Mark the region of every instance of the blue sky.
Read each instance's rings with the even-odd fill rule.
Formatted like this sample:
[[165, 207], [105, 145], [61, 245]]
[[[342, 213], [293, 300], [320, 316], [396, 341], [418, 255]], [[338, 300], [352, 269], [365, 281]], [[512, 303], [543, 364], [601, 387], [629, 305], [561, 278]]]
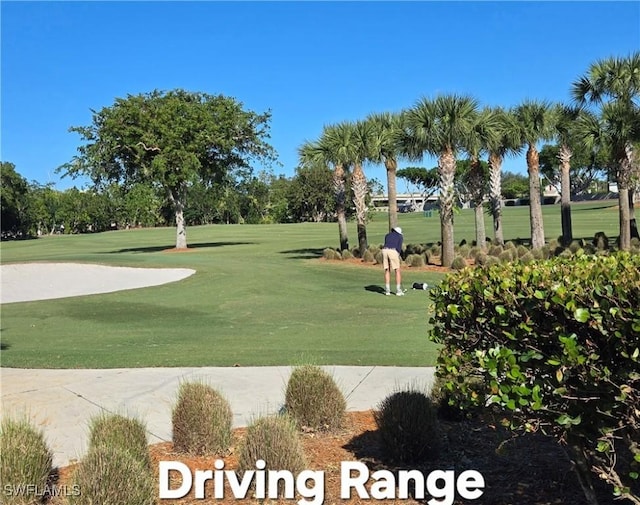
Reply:
[[[256, 112], [272, 110], [271, 139], [283, 167], [273, 166], [275, 174], [293, 175], [297, 162], [297, 149], [304, 141], [318, 138], [324, 125], [363, 118], [372, 112], [397, 111], [412, 106], [418, 99], [444, 93], [472, 94], [483, 105], [513, 106], [528, 98], [569, 101], [571, 83], [599, 58], [627, 55], [640, 49], [640, 2], [513, 2], [379, 2], [150, 2], [27, 2], [1, 1], [1, 160], [14, 163], [18, 172], [29, 181], [54, 182], [59, 190], [84, 182], [62, 179], [54, 170], [74, 156], [81, 138], [67, 128], [91, 124], [91, 111], [112, 105], [116, 97], [176, 88], [232, 96]], [[505, 170], [526, 172], [522, 157], [506, 161]], [[385, 182], [383, 167], [365, 166], [367, 176]], [[432, 167], [436, 161], [426, 158], [421, 165]]]

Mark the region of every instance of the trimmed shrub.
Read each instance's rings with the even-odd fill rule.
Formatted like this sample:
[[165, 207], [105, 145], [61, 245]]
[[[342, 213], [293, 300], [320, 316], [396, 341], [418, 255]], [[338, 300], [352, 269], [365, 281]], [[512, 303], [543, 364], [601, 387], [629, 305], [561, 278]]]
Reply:
[[486, 265], [487, 261], [489, 257], [486, 253], [482, 252], [480, 252], [476, 257], [476, 262], [477, 264], [482, 266]]
[[70, 505], [116, 505], [120, 504], [135, 505], [154, 505], [156, 501], [156, 485], [152, 471], [128, 451], [120, 447], [101, 444], [90, 448], [87, 454], [79, 464], [73, 474], [71, 481], [81, 492], [77, 494], [71, 494], [68, 499]]
[[422, 254], [411, 254], [406, 258], [405, 262], [408, 266], [413, 267], [422, 267], [425, 265], [424, 258]]
[[460, 270], [466, 268], [467, 266], [466, 260], [463, 257], [459, 256], [455, 256], [452, 262], [451, 268], [454, 270]]
[[513, 241], [509, 241], [505, 243], [504, 248], [507, 249], [513, 249], [517, 248], [517, 246]]
[[593, 244], [598, 250], [607, 250], [609, 247], [609, 240], [607, 236], [604, 232], [598, 232], [594, 235]]
[[325, 248], [323, 251], [323, 258], [327, 260], [337, 260], [342, 258], [341, 254], [339, 252], [332, 248]]
[[539, 260], [541, 260], [545, 258], [545, 255], [544, 248], [540, 249], [539, 248], [537, 249], [532, 249], [530, 252], [534, 259]]
[[[5, 417], [0, 425], [0, 453], [1, 457], [0, 474], [0, 502], [7, 505], [15, 505], [32, 504], [41, 502], [42, 498], [38, 493], [43, 493], [52, 469], [52, 454], [46, 443], [42, 432], [34, 428], [28, 420], [16, 420]], [[20, 486], [24, 489], [21, 493], [11, 492]]]
[[383, 400], [374, 414], [383, 448], [390, 460], [403, 464], [420, 462], [434, 458], [438, 455], [440, 447], [440, 433], [436, 407], [428, 396], [421, 391], [411, 388], [408, 390], [395, 392]]
[[498, 257], [499, 261], [503, 263], [504, 263], [512, 261], [512, 255], [510, 250], [504, 250]]
[[[640, 350], [640, 257], [625, 252], [605, 256], [591, 255], [554, 259], [527, 264], [516, 262], [483, 269], [468, 269], [449, 275], [431, 291], [435, 306], [430, 338], [442, 346], [438, 360], [437, 374], [444, 379], [463, 409], [487, 406], [500, 409], [513, 430], [526, 430], [540, 425], [559, 440], [565, 440], [584, 483], [590, 479], [587, 469], [594, 468], [598, 476], [617, 487], [616, 492], [622, 496], [635, 486], [633, 460], [640, 461]], [[459, 376], [463, 370], [472, 370], [483, 378], [481, 391], [471, 389]]]
[[500, 263], [500, 261], [497, 257], [493, 256], [487, 256], [487, 258], [484, 266], [489, 267], [496, 265]]
[[468, 258], [471, 248], [468, 244], [464, 244], [459, 247], [457, 252], [460, 256], [464, 258]]
[[93, 418], [90, 423], [89, 447], [104, 445], [112, 447], [117, 447], [123, 450], [130, 452], [132, 456], [149, 468], [151, 467], [151, 462], [148, 447], [146, 432], [146, 428], [141, 421], [114, 414], [106, 414]]
[[310, 428], [314, 430], [325, 430], [332, 431], [342, 426], [346, 409], [346, 399], [331, 375], [318, 366], [307, 365], [294, 368], [288, 381], [285, 396], [285, 408], [287, 412], [301, 427]]
[[501, 246], [497, 245], [493, 245], [489, 247], [488, 252], [487, 250], [488, 255], [493, 256], [497, 258], [503, 252], [503, 248]]
[[519, 258], [522, 263], [529, 263], [535, 260], [535, 259], [532, 253], [531, 252], [527, 252]]
[[[239, 449], [238, 468], [240, 472], [255, 469], [256, 460], [263, 460], [266, 464], [265, 470], [287, 470], [296, 475], [306, 468], [306, 461], [295, 421], [287, 415], [281, 416], [271, 416], [258, 418], [248, 426], [245, 438], [242, 441]], [[281, 493], [282, 488], [278, 488]]]
[[185, 382], [180, 385], [177, 402], [172, 413], [173, 441], [175, 450], [189, 454], [199, 455], [224, 453], [230, 447], [232, 436], [232, 422], [233, 416], [231, 408], [227, 400], [217, 391], [210, 386], [199, 382]]
[[378, 250], [375, 254], [374, 256], [374, 260], [376, 264], [382, 264], [383, 260], [382, 250]]
[[357, 247], [353, 247], [351, 250], [353, 257], [357, 258], [361, 258], [361, 256], [360, 249]]
[[367, 250], [366, 249], [362, 257], [362, 261], [365, 262], [369, 262], [371, 263], [375, 261], [375, 257], [373, 253], [371, 251]]
[[516, 249], [517, 255], [520, 258], [529, 253], [529, 249], [524, 246], [520, 245], [518, 245]]

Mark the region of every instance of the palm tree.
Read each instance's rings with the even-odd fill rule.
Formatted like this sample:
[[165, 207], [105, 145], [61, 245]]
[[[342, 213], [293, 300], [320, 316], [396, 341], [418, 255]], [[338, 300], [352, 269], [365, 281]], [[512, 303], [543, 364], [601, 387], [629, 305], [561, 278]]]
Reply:
[[335, 150], [338, 140], [346, 132], [338, 131], [336, 127], [325, 127], [319, 140], [312, 142], [305, 142], [298, 150], [302, 166], [306, 166], [316, 163], [321, 163], [327, 166], [333, 166], [333, 187], [336, 204], [336, 215], [338, 223], [340, 250], [349, 249], [346, 215], [346, 195], [345, 160], [345, 153], [339, 150]]
[[370, 154], [372, 163], [384, 163], [387, 179], [387, 190], [389, 206], [389, 212], [388, 216], [389, 224], [389, 231], [398, 225], [397, 190], [396, 176], [401, 147], [398, 142], [399, 133], [402, 132], [404, 116], [402, 113], [396, 114], [386, 112], [369, 115], [367, 121], [371, 123], [373, 129], [370, 145], [371, 150]]
[[464, 144], [465, 149], [469, 156], [470, 165], [466, 177], [475, 214], [476, 244], [483, 249], [486, 247], [486, 235], [484, 221], [484, 201], [487, 191], [487, 177], [480, 161], [481, 152], [494, 143], [498, 135], [498, 117], [491, 109], [485, 108], [477, 117]]
[[439, 199], [442, 249], [442, 265], [449, 268], [453, 262], [454, 248], [453, 212], [455, 194], [454, 185], [457, 152], [462, 149], [468, 136], [476, 121], [478, 102], [470, 97], [452, 94], [438, 96], [433, 100], [421, 99], [407, 113], [407, 126], [400, 136], [403, 143], [403, 151], [409, 158], [419, 160], [425, 152], [438, 157], [438, 173], [440, 189]]
[[571, 160], [573, 153], [571, 146], [575, 139], [577, 121], [580, 114], [579, 108], [558, 104], [556, 107], [556, 119], [555, 127], [556, 133], [559, 143], [558, 159], [560, 163], [561, 179], [561, 214], [562, 240], [564, 245], [568, 245], [573, 239], [572, 231], [571, 208], [571, 182], [570, 178]]
[[572, 86], [573, 97], [580, 105], [593, 104], [600, 106], [602, 128], [610, 146], [615, 167], [619, 202], [620, 249], [629, 251], [631, 235], [630, 185], [634, 164], [634, 142], [640, 141], [640, 107], [638, 103], [640, 96], [640, 51], [625, 58], [614, 57], [597, 61], [591, 65], [586, 74], [578, 79]]
[[489, 177], [489, 200], [490, 210], [493, 220], [494, 241], [498, 244], [504, 244], [502, 224], [502, 192], [501, 185], [502, 179], [501, 168], [505, 156], [517, 154], [521, 151], [521, 145], [514, 113], [496, 106], [492, 111], [496, 119], [496, 134], [488, 139], [487, 148], [489, 153], [488, 160], [490, 172]]
[[539, 154], [537, 147], [537, 143], [542, 140], [551, 140], [553, 133], [555, 115], [550, 103], [542, 101], [527, 100], [515, 108], [515, 116], [517, 120], [521, 144], [527, 146], [526, 156], [529, 182], [531, 244], [534, 249], [541, 248], [545, 245], [544, 227], [541, 204], [541, 196]]
[[350, 145], [348, 147], [348, 157], [353, 167], [351, 183], [353, 195], [353, 200], [356, 212], [358, 241], [360, 254], [363, 255], [368, 246], [366, 224], [367, 214], [366, 199], [369, 190], [365, 174], [362, 166], [365, 161], [371, 158], [370, 151], [370, 144], [373, 133], [373, 125], [365, 121], [359, 121], [355, 123], [347, 123], [347, 127], [352, 129]]

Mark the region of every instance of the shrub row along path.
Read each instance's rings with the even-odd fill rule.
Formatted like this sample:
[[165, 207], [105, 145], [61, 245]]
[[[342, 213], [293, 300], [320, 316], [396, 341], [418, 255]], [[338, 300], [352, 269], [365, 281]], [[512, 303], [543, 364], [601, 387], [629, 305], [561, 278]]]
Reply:
[[[230, 402], [234, 416], [234, 427], [245, 426], [258, 416], [277, 412], [282, 408], [284, 392], [292, 368], [284, 367], [251, 367], [153, 368], [80, 370], [0, 368], [1, 404], [0, 416], [27, 416], [34, 425], [41, 428], [53, 453], [55, 466], [64, 466], [81, 458], [86, 451], [89, 419], [105, 411], [139, 418], [147, 425], [149, 443], [171, 441], [171, 410], [176, 401], [178, 387], [182, 381], [202, 380], [221, 391]], [[22, 269], [15, 264], [2, 266], [1, 303], [81, 295], [142, 287], [145, 278], [150, 286], [179, 280], [193, 273], [182, 269], [167, 271], [153, 269], [108, 268], [103, 266], [63, 264], [24, 264]], [[417, 384], [429, 388], [433, 379], [433, 369], [424, 367], [326, 366], [326, 370], [333, 375], [346, 397], [348, 411], [362, 411], [374, 408], [387, 396], [396, 390], [409, 384]]]

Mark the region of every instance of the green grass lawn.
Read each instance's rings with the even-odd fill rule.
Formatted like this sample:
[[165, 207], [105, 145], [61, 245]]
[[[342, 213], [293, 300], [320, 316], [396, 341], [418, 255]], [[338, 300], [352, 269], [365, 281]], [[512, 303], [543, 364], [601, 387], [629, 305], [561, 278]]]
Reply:
[[[1, 262], [42, 261], [84, 262], [139, 267], [194, 268], [198, 273], [182, 281], [161, 286], [112, 293], [46, 301], [3, 304], [1, 317], [2, 341], [1, 361], [3, 367], [94, 368], [160, 366], [204, 366], [318, 364], [425, 366], [434, 364], [437, 347], [426, 339], [429, 315], [428, 293], [409, 290], [406, 297], [384, 297], [377, 291], [382, 285], [382, 268], [320, 261], [323, 248], [338, 245], [337, 224], [308, 223], [287, 225], [237, 225], [193, 227], [188, 229], [189, 252], [167, 252], [176, 242], [173, 228], [118, 231], [91, 235], [46, 237], [36, 240], [1, 243]], [[573, 221], [575, 237], [592, 237], [598, 230], [617, 237], [617, 213], [614, 202], [574, 205]], [[400, 215], [400, 224], [404, 229], [405, 243], [427, 243], [439, 240], [439, 221], [437, 215], [427, 218], [418, 213]], [[529, 236], [528, 207], [505, 208], [504, 225], [505, 239]], [[462, 210], [455, 218], [456, 242], [465, 239], [470, 242], [474, 238], [473, 210]], [[441, 273], [404, 268], [404, 285], [409, 288], [413, 282], [438, 283]], [[560, 234], [559, 206], [544, 206], [545, 228], [548, 240]], [[387, 214], [376, 214], [368, 227], [369, 243], [381, 244], [387, 225]], [[349, 223], [350, 244], [357, 244], [355, 223]], [[491, 234], [491, 222], [487, 216], [487, 231]]]

